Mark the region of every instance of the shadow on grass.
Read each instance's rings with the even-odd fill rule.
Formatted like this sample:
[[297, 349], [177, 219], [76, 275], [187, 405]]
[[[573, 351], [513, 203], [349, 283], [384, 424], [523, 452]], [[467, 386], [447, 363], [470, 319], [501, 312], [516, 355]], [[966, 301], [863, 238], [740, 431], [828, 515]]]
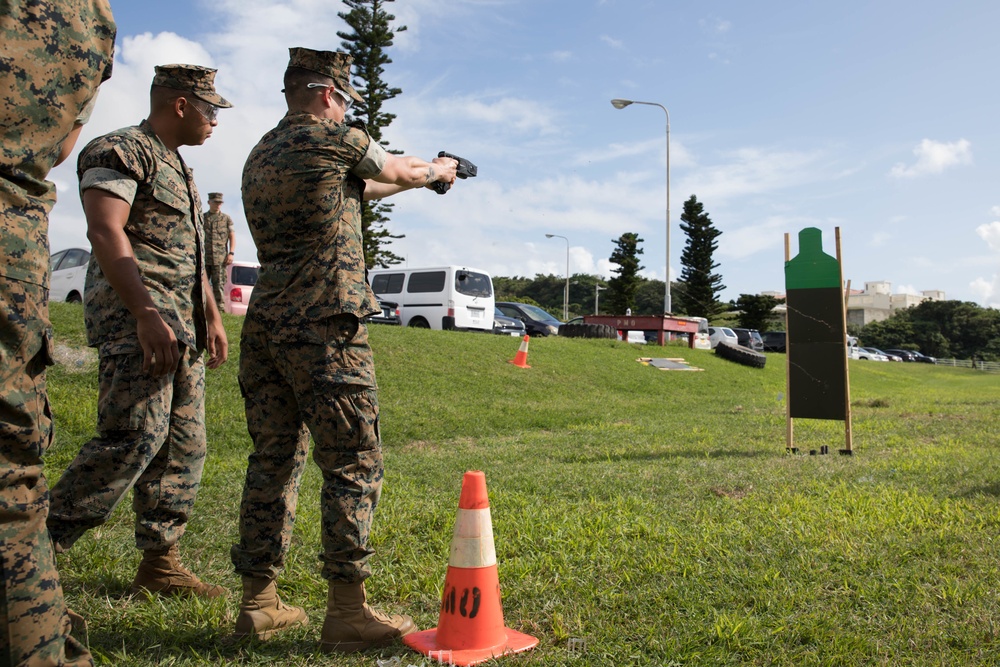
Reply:
[[974, 487], [960, 494], [957, 494], [956, 497], [961, 498], [973, 498], [983, 496], [1000, 497], [1000, 481], [987, 485]]
[[97, 656], [103, 656], [113, 663], [142, 656], [143, 660], [159, 663], [170, 663], [195, 658], [201, 661], [222, 662], [241, 661], [253, 656], [254, 662], [284, 664], [295, 656], [305, 657], [318, 655], [318, 633], [310, 633], [311, 627], [286, 631], [286, 636], [278, 636], [265, 641], [233, 637], [231, 627], [178, 627], [168, 629], [138, 625], [124, 628], [89, 628], [90, 650]]
[[776, 452], [765, 450], [752, 451], [727, 449], [703, 450], [690, 449], [688, 450], [676, 450], [656, 452], [640, 451], [629, 452], [599, 453], [589, 456], [570, 456], [562, 458], [562, 463], [601, 463], [605, 462], [665, 460], [679, 458], [706, 459], [719, 458], [754, 458], [767, 457], [772, 458], [780, 455]]

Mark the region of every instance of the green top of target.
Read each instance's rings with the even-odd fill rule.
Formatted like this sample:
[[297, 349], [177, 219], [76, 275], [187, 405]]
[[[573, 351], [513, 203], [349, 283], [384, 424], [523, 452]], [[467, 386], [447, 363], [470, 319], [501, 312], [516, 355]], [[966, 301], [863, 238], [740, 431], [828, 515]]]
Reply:
[[841, 287], [841, 275], [839, 262], [836, 258], [823, 252], [822, 245], [822, 231], [817, 228], [805, 228], [799, 232], [799, 253], [790, 260], [785, 262], [785, 283], [786, 290], [800, 289]]

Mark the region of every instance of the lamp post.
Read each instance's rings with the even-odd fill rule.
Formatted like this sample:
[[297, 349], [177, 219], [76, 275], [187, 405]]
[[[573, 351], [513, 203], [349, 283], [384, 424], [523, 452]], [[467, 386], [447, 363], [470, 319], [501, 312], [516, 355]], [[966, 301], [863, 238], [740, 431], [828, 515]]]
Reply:
[[617, 109], [622, 109], [630, 105], [635, 104], [654, 106], [661, 108], [666, 116], [666, 270], [665, 274], [666, 280], [664, 307], [665, 314], [671, 313], [672, 307], [671, 301], [669, 268], [670, 264], [670, 125], [669, 112], [662, 104], [616, 98], [611, 100], [611, 104]]
[[608, 289], [607, 288], [595, 283], [595, 298], [594, 315], [599, 315], [599, 292], [603, 290]]
[[566, 243], [566, 276], [564, 294], [563, 322], [568, 321], [568, 311], [569, 289], [570, 276], [569, 271], [569, 245], [567, 237], [559, 235], [545, 233], [546, 238], [562, 238]]

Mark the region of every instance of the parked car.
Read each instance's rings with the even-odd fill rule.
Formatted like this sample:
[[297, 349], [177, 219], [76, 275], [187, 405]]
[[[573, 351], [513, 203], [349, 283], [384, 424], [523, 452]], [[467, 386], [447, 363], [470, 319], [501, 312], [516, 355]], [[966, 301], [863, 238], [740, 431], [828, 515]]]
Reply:
[[378, 304], [381, 310], [380, 314], [371, 315], [365, 318], [363, 322], [401, 326], [401, 316], [399, 307], [397, 303], [377, 297]]
[[887, 353], [887, 352], [877, 348], [871, 347], [864, 348], [869, 351], [874, 353], [879, 354], [885, 357], [887, 361], [901, 362], [902, 358], [896, 355]]
[[223, 308], [225, 312], [238, 315], [245, 315], [249, 304], [251, 295], [259, 275], [259, 264], [240, 261], [235, 261], [226, 267], [226, 280], [223, 292], [224, 303]]
[[50, 255], [50, 285], [49, 300], [53, 302], [62, 302], [81, 303], [83, 299], [88, 262], [91, 252], [78, 248], [70, 248]]
[[[634, 344], [639, 344], [643, 345], [647, 344], [647, 341], [645, 332], [640, 330], [630, 330], [626, 331], [618, 332], [617, 340], [624, 340], [629, 343]], [[625, 338], [622, 337], [622, 333], [626, 334]]]
[[762, 334], [762, 340], [765, 351], [778, 352], [782, 353], [786, 352], [786, 343], [787, 337], [785, 331], [767, 331]]
[[733, 328], [732, 330], [736, 335], [738, 339], [739, 345], [758, 351], [763, 351], [764, 347], [762, 338], [758, 330], [745, 328]]
[[493, 334], [523, 337], [526, 333], [526, 329], [524, 323], [519, 319], [511, 317], [505, 316], [499, 308], [495, 306], [494, 311], [494, 317]]
[[372, 269], [369, 273], [370, 286], [376, 295], [399, 302], [403, 326], [444, 330], [492, 331], [495, 300], [491, 277], [487, 272], [463, 266], [449, 265], [440, 267]]
[[732, 345], [739, 345], [739, 339], [732, 329], [725, 327], [709, 327], [709, 337], [711, 348], [715, 348], [721, 343], [726, 343]]
[[936, 358], [928, 355], [924, 355], [918, 351], [913, 352], [915, 358], [914, 361], [919, 362], [925, 363], [936, 364]]
[[902, 361], [907, 362], [912, 362], [916, 361], [913, 351], [900, 349], [889, 349], [885, 351], [886, 353], [900, 357]]
[[557, 319], [539, 307], [528, 304], [509, 302], [497, 302], [496, 307], [506, 316], [521, 320], [524, 324], [528, 334], [532, 336], [540, 336], [557, 335], [562, 322]]
[[888, 357], [876, 349], [867, 347], [858, 347], [858, 359], [878, 361], [889, 361]]

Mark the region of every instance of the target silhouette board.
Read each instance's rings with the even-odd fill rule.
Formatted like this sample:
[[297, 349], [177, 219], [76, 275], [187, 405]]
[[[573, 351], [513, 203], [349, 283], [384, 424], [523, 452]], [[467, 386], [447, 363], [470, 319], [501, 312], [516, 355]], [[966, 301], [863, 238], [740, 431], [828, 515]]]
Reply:
[[840, 229], [836, 228], [836, 258], [822, 251], [822, 231], [814, 227], [799, 231], [799, 253], [790, 259], [789, 234], [785, 235], [785, 263], [787, 354], [787, 390], [788, 450], [796, 451], [793, 440], [793, 418], [844, 420], [846, 447], [840, 453], [850, 454], [852, 450], [849, 380], [846, 343], [846, 305], [843, 284], [840, 243]]

